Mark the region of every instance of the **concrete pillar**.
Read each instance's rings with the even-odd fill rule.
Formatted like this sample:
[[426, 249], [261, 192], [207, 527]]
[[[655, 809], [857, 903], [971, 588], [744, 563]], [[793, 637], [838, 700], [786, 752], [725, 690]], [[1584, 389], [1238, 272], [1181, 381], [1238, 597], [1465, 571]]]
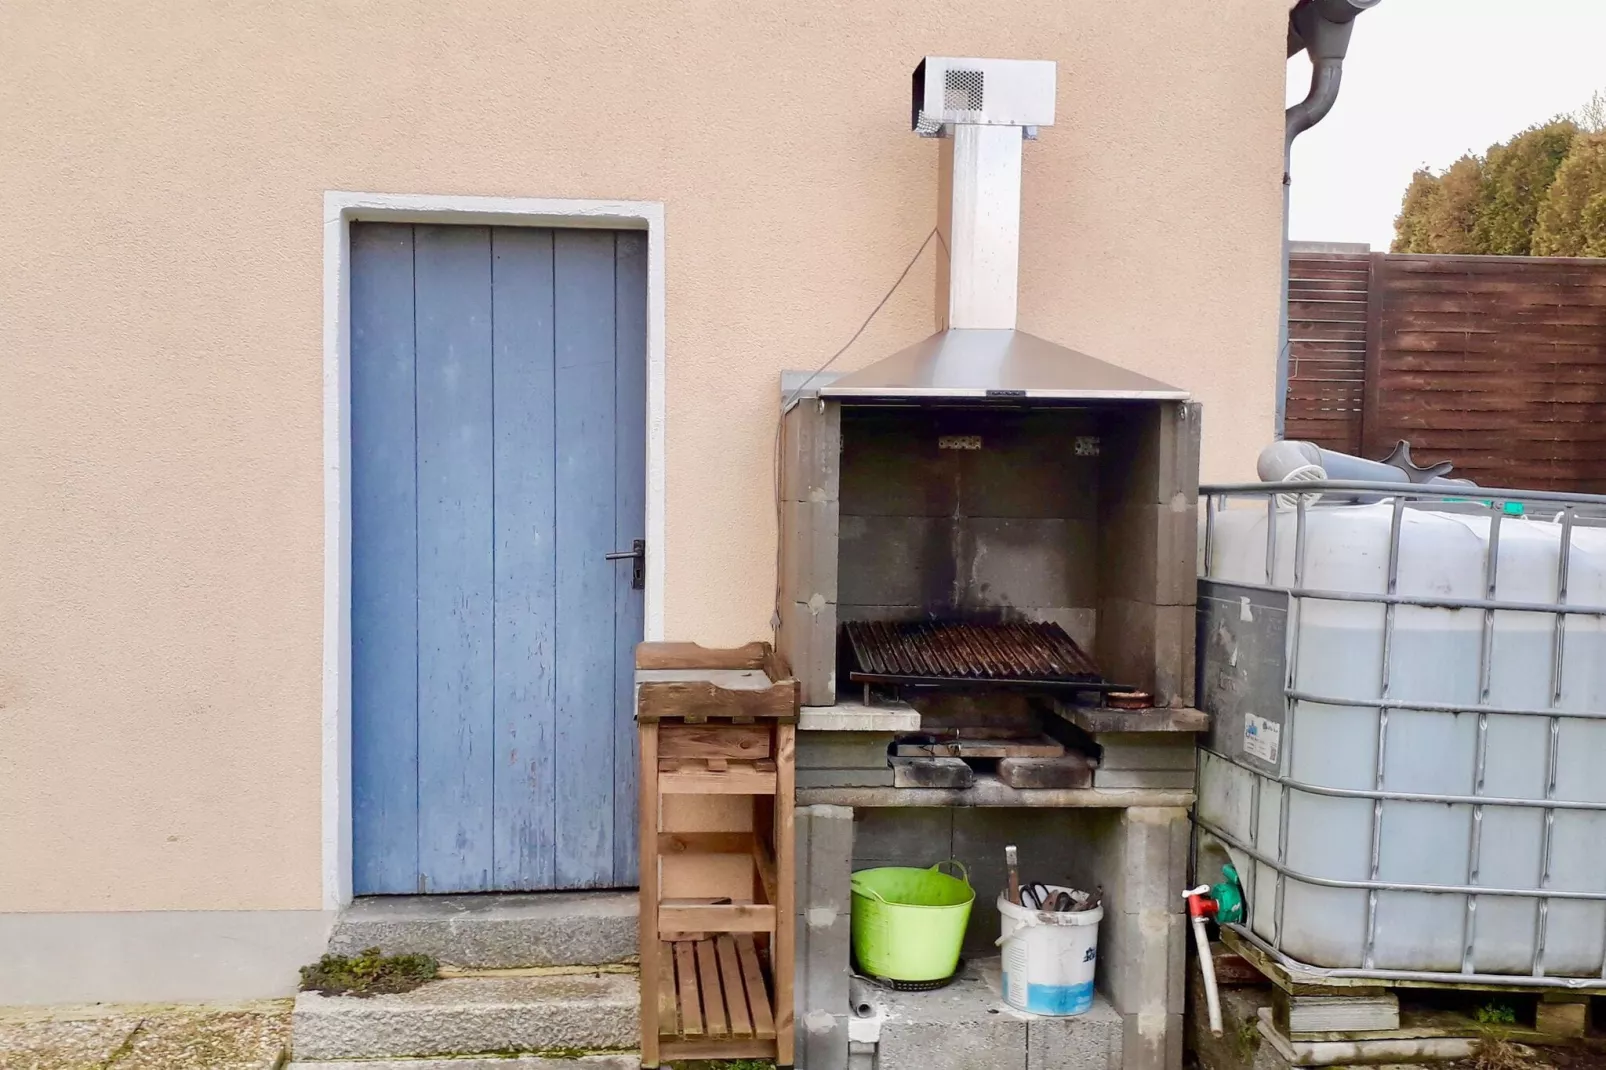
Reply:
[[850, 882], [853, 853], [853, 810], [848, 807], [819, 805], [797, 808], [795, 824], [797, 890], [795, 898], [797, 914], [795, 1009], [797, 1028], [796, 1065], [803, 1070], [849, 1070], [849, 1003], [851, 903]]
[[1153, 807], [1122, 810], [1099, 846], [1099, 871], [1105, 887], [1105, 915], [1100, 929], [1099, 985], [1124, 1021], [1123, 1070], [1180, 1070], [1185, 992], [1186, 932], [1185, 903], [1182, 896], [1189, 850], [1189, 823], [1186, 809]]

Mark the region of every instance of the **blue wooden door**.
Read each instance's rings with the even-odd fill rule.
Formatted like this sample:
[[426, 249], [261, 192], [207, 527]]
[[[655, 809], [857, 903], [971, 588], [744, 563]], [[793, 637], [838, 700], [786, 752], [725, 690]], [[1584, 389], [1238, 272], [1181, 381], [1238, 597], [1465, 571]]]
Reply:
[[642, 636], [642, 592], [632, 586], [632, 562], [604, 558], [644, 537], [646, 238], [641, 232], [358, 223], [351, 230], [352, 743], [354, 891], [361, 895], [626, 887], [636, 882], [636, 765], [631, 678], [632, 650]]

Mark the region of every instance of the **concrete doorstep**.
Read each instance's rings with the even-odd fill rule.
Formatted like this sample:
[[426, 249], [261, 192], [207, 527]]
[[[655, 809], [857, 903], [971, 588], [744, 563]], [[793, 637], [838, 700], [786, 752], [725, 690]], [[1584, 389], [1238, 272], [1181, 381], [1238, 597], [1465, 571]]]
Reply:
[[[637, 1048], [639, 1028], [638, 982], [634, 974], [583, 973], [557, 975], [464, 977], [433, 981], [411, 992], [362, 998], [305, 992], [297, 996], [293, 1017], [292, 1054], [303, 1064], [343, 1060], [391, 1060], [446, 1056], [577, 1055], [583, 1053], [623, 1053]], [[452, 1062], [453, 1070], [465, 1070], [460, 1060]]]
[[426, 954], [445, 964], [477, 969], [615, 964], [632, 960], [638, 951], [638, 898], [636, 892], [603, 892], [382, 897], [356, 899], [339, 917], [330, 938], [329, 952], [350, 955], [376, 946], [386, 954]]
[[507, 1057], [337, 1061], [331, 1062], [291, 1062], [286, 1070], [639, 1070], [641, 1060], [634, 1054], [580, 1056], [575, 1058], [524, 1055]]

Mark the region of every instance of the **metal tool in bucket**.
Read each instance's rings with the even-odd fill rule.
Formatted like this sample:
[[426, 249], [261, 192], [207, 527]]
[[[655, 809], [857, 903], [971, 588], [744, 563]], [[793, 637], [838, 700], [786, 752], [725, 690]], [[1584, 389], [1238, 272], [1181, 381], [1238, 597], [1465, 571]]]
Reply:
[[1102, 894], [1034, 881], [1022, 884], [1017, 876], [1015, 849], [1006, 848], [1006, 862], [1010, 875], [1009, 887], [997, 897], [1002, 929], [997, 944], [1002, 950], [1003, 993], [1007, 1004], [1019, 1010], [1045, 1015], [1070, 1016], [1086, 1012], [1093, 1005], [1098, 926], [1102, 918]]

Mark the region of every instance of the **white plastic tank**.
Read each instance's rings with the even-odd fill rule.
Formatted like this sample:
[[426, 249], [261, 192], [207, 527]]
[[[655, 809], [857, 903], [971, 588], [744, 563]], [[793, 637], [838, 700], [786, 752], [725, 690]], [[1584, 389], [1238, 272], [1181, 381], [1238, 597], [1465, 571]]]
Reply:
[[[1484, 671], [1485, 609], [1397, 606], [1388, 661], [1388, 700], [1451, 710], [1366, 705], [1384, 698], [1385, 605], [1299, 596], [1291, 600], [1287, 632], [1293, 694], [1284, 711], [1274, 777], [1250, 763], [1207, 750], [1201, 763], [1199, 822], [1269, 860], [1242, 866], [1254, 933], [1297, 961], [1317, 966], [1385, 971], [1599, 977], [1606, 962], [1606, 901], [1402, 889], [1389, 885], [1468, 886], [1524, 891], [1606, 893], [1606, 811], [1546, 806], [1547, 802], [1606, 803], [1606, 626], [1598, 615], [1567, 615], [1559, 677], [1555, 678], [1557, 629], [1555, 613], [1494, 610]], [[1413, 503], [1400, 514], [1397, 594], [1424, 599], [1486, 599], [1491, 513], [1439, 511]], [[1386, 595], [1394, 503], [1306, 507], [1303, 590]], [[1562, 523], [1531, 515], [1500, 517], [1495, 601], [1556, 604]], [[1267, 585], [1269, 519], [1263, 498], [1215, 513], [1206, 575], [1228, 583]], [[1606, 606], [1606, 529], [1577, 523], [1571, 526], [1565, 600], [1572, 606]], [[1297, 511], [1283, 507], [1277, 513], [1270, 586], [1294, 588]], [[1308, 788], [1504, 799], [1504, 804], [1383, 799], [1374, 844], [1374, 798], [1322, 795]], [[1325, 887], [1281, 872], [1323, 879], [1378, 882], [1373, 910], [1367, 888]], [[1602, 717], [1549, 717], [1549, 710]], [[1532, 711], [1479, 714], [1477, 708]]]

